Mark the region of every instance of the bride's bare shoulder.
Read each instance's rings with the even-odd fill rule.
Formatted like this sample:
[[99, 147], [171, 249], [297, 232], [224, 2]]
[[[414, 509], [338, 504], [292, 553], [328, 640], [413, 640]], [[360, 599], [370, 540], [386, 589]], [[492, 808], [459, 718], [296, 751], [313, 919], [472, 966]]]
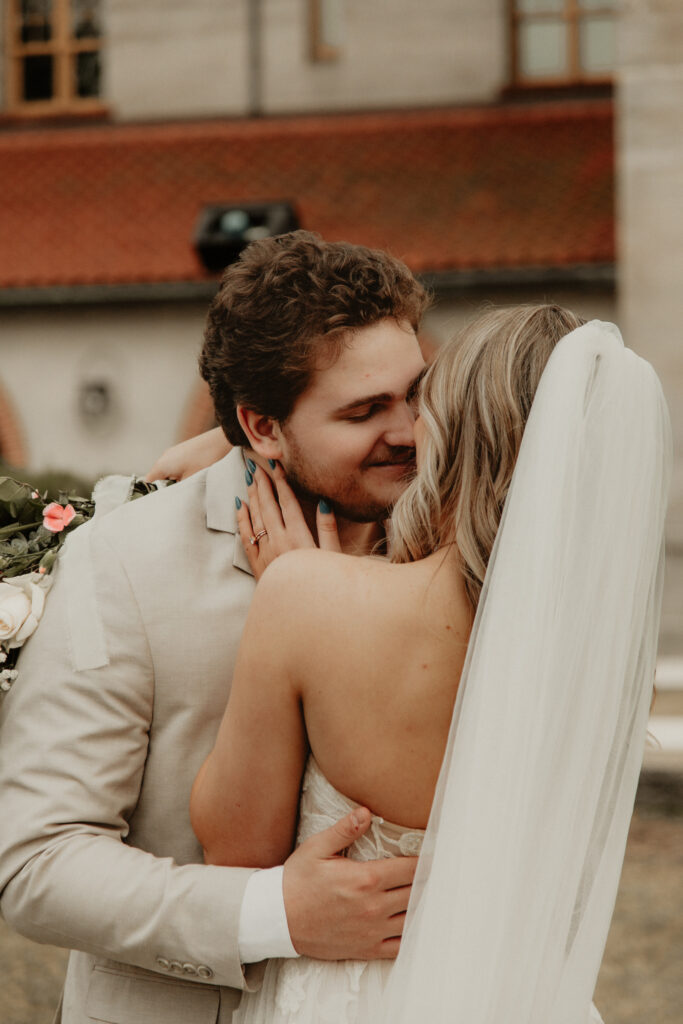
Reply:
[[255, 598], [266, 612], [270, 610], [289, 619], [294, 614], [302, 621], [323, 617], [328, 621], [333, 610], [341, 613], [351, 603], [357, 616], [359, 605], [368, 602], [376, 602], [378, 591], [396, 584], [396, 570], [401, 568], [382, 559], [360, 557], [316, 549], [292, 551], [278, 557], [267, 569], [257, 586]]
[[318, 588], [326, 586], [331, 578], [340, 586], [366, 583], [371, 580], [382, 581], [398, 568], [382, 558], [362, 557], [312, 548], [293, 550], [282, 555], [269, 565], [260, 582], [259, 587], [266, 585], [266, 589], [278, 591], [284, 589], [294, 595], [302, 588], [309, 592]]

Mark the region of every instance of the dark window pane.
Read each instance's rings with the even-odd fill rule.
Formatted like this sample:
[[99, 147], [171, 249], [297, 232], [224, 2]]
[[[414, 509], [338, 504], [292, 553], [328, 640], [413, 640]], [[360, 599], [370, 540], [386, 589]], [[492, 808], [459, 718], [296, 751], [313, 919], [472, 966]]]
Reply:
[[22, 43], [49, 41], [52, 37], [52, 0], [22, 0], [21, 7], [20, 38]]
[[100, 3], [96, 0], [71, 0], [72, 33], [75, 38], [99, 38], [101, 34], [100, 25]]
[[76, 95], [83, 98], [90, 97], [96, 97], [100, 95], [100, 56], [99, 51], [91, 52], [77, 53], [76, 58]]
[[23, 58], [23, 97], [25, 101], [33, 101], [48, 100], [53, 97], [53, 57], [49, 55], [34, 55]]

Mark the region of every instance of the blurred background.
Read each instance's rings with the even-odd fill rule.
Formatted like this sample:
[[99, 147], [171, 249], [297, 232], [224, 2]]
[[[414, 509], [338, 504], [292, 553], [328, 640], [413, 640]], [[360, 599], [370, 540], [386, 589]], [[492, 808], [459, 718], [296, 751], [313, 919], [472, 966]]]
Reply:
[[[299, 226], [338, 239], [390, 249], [432, 288], [436, 302], [425, 323], [423, 344], [435, 349], [483, 304], [549, 299], [620, 325], [627, 344], [654, 364], [668, 397], [677, 451], [667, 535], [668, 566], [658, 676], [659, 693], [651, 728], [662, 744], [648, 753], [617, 911], [601, 981], [606, 1024], [668, 1024], [683, 1004], [683, 989], [673, 966], [681, 951], [681, 901], [683, 733], [683, 298], [683, 3], [675, 0], [193, 0], [3, 0], [0, 24], [0, 459], [5, 471], [33, 480], [81, 478], [83, 489], [106, 471], [145, 472], [166, 447], [214, 424], [211, 403], [195, 369], [206, 309], [223, 268], [249, 240]], [[0, 945], [11, 968], [9, 1024], [48, 1020], [47, 1007], [61, 972], [61, 954], [24, 943], [1, 930]]]

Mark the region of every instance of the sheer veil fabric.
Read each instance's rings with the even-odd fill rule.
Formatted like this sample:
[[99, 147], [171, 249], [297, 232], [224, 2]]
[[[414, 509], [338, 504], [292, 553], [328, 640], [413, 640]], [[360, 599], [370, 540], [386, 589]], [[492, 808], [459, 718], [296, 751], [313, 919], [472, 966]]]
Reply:
[[457, 1022], [465, 1024], [586, 1024], [612, 914], [643, 750], [655, 668], [663, 565], [663, 534], [671, 461], [670, 424], [659, 381], [650, 365], [624, 347], [618, 328], [593, 320], [559, 342], [546, 367], [533, 404], [480, 601], [401, 948], [377, 1017], [392, 1024]]

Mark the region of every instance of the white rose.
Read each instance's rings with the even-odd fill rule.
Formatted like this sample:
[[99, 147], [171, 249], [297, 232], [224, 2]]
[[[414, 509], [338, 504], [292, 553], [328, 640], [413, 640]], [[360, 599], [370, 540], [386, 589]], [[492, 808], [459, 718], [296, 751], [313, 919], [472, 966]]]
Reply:
[[9, 649], [22, 646], [25, 641], [36, 629], [43, 613], [46, 593], [52, 583], [49, 577], [33, 573], [22, 576], [18, 576], [0, 583], [0, 639]]

